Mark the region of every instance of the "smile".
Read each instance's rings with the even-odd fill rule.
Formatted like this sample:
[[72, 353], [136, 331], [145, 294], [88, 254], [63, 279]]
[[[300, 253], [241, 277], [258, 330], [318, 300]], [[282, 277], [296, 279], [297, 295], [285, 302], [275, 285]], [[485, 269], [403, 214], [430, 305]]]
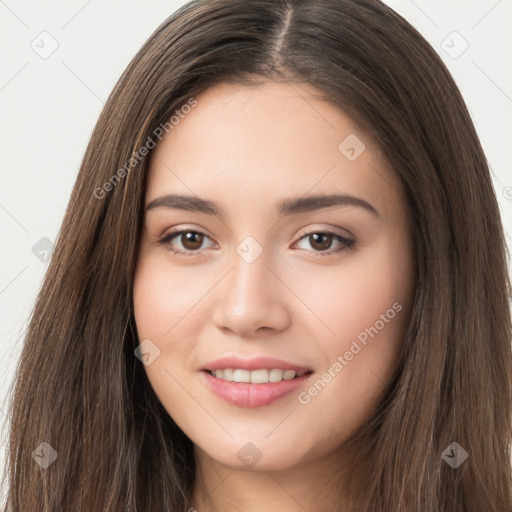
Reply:
[[298, 373], [294, 370], [284, 370], [275, 368], [271, 369], [263, 369], [251, 370], [227, 368], [223, 369], [210, 370], [211, 375], [215, 377], [229, 382], [262, 384], [272, 382], [279, 382], [283, 380], [291, 380], [301, 376], [308, 372], [303, 371]]

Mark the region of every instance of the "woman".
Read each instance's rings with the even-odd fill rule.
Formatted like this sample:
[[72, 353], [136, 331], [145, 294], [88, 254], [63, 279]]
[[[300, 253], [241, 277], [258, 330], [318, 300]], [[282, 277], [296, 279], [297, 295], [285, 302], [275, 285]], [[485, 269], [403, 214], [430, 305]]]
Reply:
[[434, 50], [407, 22], [377, 0], [266, 1], [217, 0], [189, 2], [160, 26], [130, 63], [105, 106], [88, 146], [53, 255], [29, 325], [13, 395], [8, 504], [11, 511], [333, 510], [354, 511], [512, 511], [510, 451], [512, 407], [509, 293], [503, 230], [486, 159], [458, 88]]

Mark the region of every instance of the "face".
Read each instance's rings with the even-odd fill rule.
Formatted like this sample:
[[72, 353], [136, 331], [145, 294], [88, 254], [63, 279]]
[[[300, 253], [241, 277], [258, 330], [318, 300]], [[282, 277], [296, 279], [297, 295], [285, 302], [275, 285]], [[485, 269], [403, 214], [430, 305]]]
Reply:
[[345, 443], [369, 418], [383, 396], [384, 389], [397, 360], [410, 317], [415, 282], [413, 249], [403, 191], [398, 179], [387, 165], [373, 139], [340, 110], [317, 97], [321, 92], [311, 86], [268, 82], [261, 86], [217, 85], [197, 97], [197, 104], [183, 115], [153, 151], [146, 189], [144, 227], [134, 282], [134, 311], [139, 339], [147, 354], [144, 367], [151, 386], [168, 413], [193, 442], [198, 453], [227, 467], [273, 470], [291, 468], [340, 451]]

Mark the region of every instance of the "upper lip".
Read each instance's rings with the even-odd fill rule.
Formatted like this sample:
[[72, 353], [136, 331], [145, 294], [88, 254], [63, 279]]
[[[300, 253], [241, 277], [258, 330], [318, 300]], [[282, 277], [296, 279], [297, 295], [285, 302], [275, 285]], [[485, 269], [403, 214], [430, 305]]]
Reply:
[[260, 369], [272, 369], [293, 370], [298, 374], [302, 374], [313, 371], [306, 367], [297, 365], [280, 359], [262, 356], [250, 359], [243, 359], [232, 356], [227, 356], [211, 361], [202, 368], [204, 370], [213, 370], [230, 368], [235, 369], [255, 370]]

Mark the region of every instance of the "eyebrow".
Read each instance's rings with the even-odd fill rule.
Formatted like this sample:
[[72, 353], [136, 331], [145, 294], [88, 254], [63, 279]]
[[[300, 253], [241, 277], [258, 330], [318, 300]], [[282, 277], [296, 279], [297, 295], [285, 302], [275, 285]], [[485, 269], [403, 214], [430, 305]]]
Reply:
[[[343, 194], [329, 194], [327, 195], [316, 195], [285, 199], [277, 204], [277, 211], [283, 215], [298, 214], [298, 213], [314, 211], [334, 206], [343, 207], [350, 206], [364, 209], [374, 215], [375, 217], [380, 218], [379, 212], [368, 202], [363, 199], [351, 195]], [[158, 208], [175, 209], [203, 213], [216, 216], [220, 218], [225, 218], [224, 211], [217, 204], [212, 201], [197, 197], [173, 194], [169, 194], [153, 199], [145, 208], [145, 212]]]

